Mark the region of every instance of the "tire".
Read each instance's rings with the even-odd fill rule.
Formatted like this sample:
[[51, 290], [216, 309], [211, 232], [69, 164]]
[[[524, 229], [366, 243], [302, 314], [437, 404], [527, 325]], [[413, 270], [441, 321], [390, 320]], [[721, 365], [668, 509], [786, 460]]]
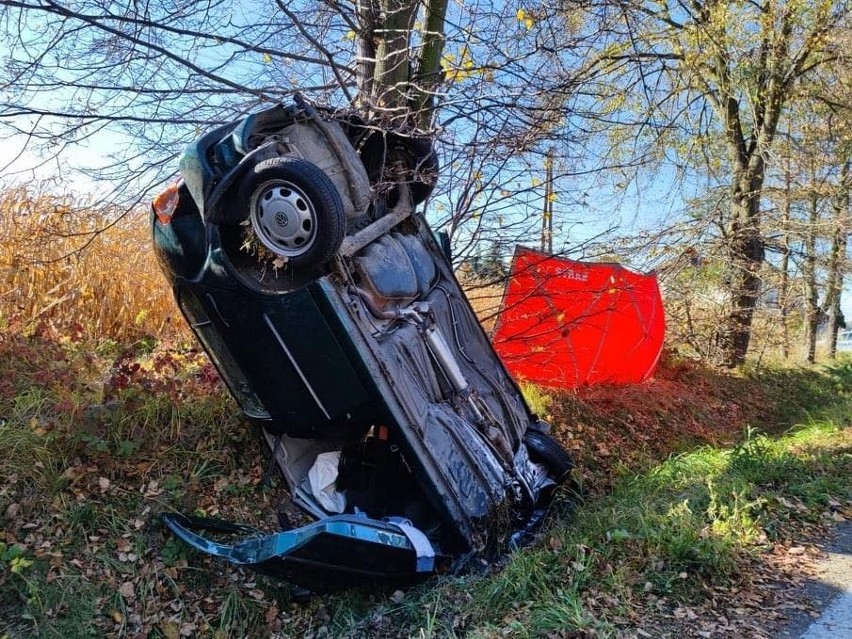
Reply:
[[524, 443], [527, 447], [532, 460], [544, 465], [555, 481], [561, 485], [569, 478], [573, 467], [573, 461], [569, 453], [551, 436], [538, 430], [528, 429], [524, 436]]
[[329, 177], [315, 165], [301, 158], [289, 157], [276, 157], [258, 163], [244, 177], [238, 192], [238, 206], [247, 212], [257, 239], [274, 254], [287, 260], [288, 265], [294, 268], [319, 266], [330, 260], [340, 247], [345, 233], [346, 220], [341, 197]]

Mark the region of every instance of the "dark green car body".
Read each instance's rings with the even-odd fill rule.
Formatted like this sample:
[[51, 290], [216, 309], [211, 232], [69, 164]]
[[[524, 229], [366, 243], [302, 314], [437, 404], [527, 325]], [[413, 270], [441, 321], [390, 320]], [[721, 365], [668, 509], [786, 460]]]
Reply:
[[[500, 362], [452, 272], [451, 265], [410, 197], [411, 189], [401, 189], [390, 204], [374, 195], [369, 211], [357, 211], [339, 250], [329, 262], [297, 268], [273, 264], [246, 249], [245, 202], [238, 201], [238, 186], [252, 168], [270, 154], [270, 142], [246, 148], [259, 127], [284, 129], [300, 110], [278, 109], [219, 129], [195, 142], [184, 157], [177, 205], [167, 220], [151, 215], [155, 251], [182, 312], [245, 414], [263, 428], [296, 503], [319, 520], [333, 518], [307, 485], [320, 453], [340, 451], [337, 485], [347, 502], [343, 517], [358, 515], [376, 523], [397, 517], [424, 534], [438, 555], [455, 556], [504, 544], [544, 503], [564, 473], [528, 448], [528, 433], [546, 428], [531, 413], [517, 387]], [[377, 571], [381, 574], [382, 548], [376, 547]]]

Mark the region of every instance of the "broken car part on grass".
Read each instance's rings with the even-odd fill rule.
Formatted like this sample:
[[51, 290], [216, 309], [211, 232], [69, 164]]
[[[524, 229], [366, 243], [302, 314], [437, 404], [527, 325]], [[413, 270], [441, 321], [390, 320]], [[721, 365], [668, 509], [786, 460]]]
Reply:
[[[304, 527], [268, 534], [217, 521], [171, 515], [163, 519], [176, 535], [196, 549], [317, 590], [363, 583], [407, 584], [472, 553], [505, 546], [541, 517], [556, 487], [569, 476], [572, 461], [530, 409], [495, 353], [454, 276], [449, 261], [416, 207], [426, 201], [437, 178], [438, 162], [429, 141], [382, 130], [350, 114], [316, 108], [299, 99], [295, 105], [275, 107], [210, 132], [189, 147], [181, 162], [181, 180], [154, 201], [152, 223], [155, 250], [182, 312], [245, 414], [259, 424], [294, 502], [316, 521]], [[198, 533], [203, 531], [243, 535], [238, 543], [217, 543]]]

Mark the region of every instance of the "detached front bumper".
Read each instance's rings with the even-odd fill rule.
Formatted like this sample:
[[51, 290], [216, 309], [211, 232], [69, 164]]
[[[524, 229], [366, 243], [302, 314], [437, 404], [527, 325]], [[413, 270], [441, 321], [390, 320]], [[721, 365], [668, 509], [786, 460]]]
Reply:
[[[215, 520], [166, 513], [162, 518], [165, 525], [181, 540], [197, 550], [252, 569], [262, 574], [292, 582], [315, 591], [325, 591], [355, 586], [382, 584], [396, 586], [409, 585], [433, 573], [436, 567], [436, 552], [424, 534], [405, 520], [380, 521], [357, 515], [333, 516], [294, 530], [265, 534], [248, 527]], [[195, 532], [201, 530], [232, 535], [241, 534], [244, 538], [232, 544], [215, 542]]]

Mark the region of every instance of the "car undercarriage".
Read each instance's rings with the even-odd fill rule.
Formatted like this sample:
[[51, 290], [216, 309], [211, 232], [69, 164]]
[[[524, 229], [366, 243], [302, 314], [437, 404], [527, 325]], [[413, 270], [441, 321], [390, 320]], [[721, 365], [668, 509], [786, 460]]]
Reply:
[[[444, 246], [436, 239], [419, 209], [437, 180], [438, 161], [427, 140], [385, 131], [350, 114], [317, 108], [300, 99], [294, 106], [278, 106], [211, 132], [189, 147], [181, 163], [181, 180], [154, 201], [152, 219], [155, 251], [183, 314], [247, 417], [259, 425], [293, 502], [316, 521], [305, 526], [270, 534], [172, 513], [163, 519], [172, 531], [195, 548], [317, 590], [371, 582], [405, 583], [453, 566], [459, 557], [506, 547], [546, 511], [555, 488], [569, 477], [572, 461], [528, 407], [518, 387], [500, 362], [456, 279]], [[217, 543], [200, 534], [200, 530], [243, 536], [236, 544]]]

